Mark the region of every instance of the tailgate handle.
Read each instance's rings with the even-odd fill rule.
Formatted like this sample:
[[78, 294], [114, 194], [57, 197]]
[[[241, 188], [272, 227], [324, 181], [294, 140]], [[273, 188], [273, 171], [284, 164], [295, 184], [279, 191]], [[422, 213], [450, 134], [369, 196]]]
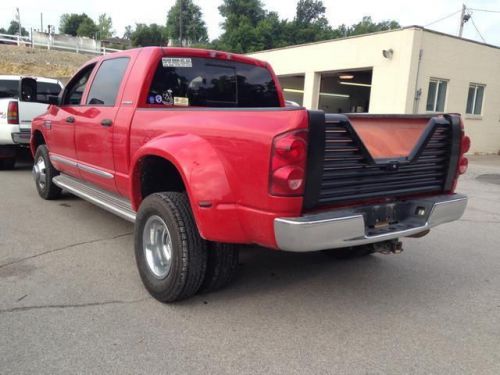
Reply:
[[112, 120], [110, 119], [104, 119], [101, 121], [101, 125], [106, 127], [110, 127], [112, 124]]
[[69, 123], [73, 123], [75, 122], [75, 118], [72, 116], [70, 116], [66, 118], [66, 122]]

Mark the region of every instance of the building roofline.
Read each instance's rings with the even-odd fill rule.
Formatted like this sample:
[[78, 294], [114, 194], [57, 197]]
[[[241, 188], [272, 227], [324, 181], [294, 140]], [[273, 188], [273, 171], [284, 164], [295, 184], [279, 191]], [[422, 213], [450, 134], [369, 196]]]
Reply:
[[476, 41], [471, 39], [463, 38], [449, 34], [429, 29], [422, 26], [416, 25], [410, 25], [398, 29], [394, 29], [359, 35], [345, 37], [314, 42], [287, 46], [269, 49], [255, 52], [247, 53], [247, 55], [251, 55], [265, 53], [269, 52], [302, 47], [323, 44], [328, 43], [348, 40], [357, 38], [366, 37], [384, 34], [389, 33], [398, 32], [411, 29], [416, 30], [421, 30], [427, 32], [460, 40], [496, 49], [500, 49], [500, 46], [497, 46], [490, 44]]
[[426, 32], [443, 36], [455, 39], [480, 45], [496, 49], [500, 49], [500, 46], [495, 45], [466, 38], [461, 37], [446, 33], [430, 29], [425, 28], [425, 27], [417, 25], [411, 25], [413, 26], [409, 26], [402, 28], [405, 29], [410, 29], [410, 28], [422, 30]]

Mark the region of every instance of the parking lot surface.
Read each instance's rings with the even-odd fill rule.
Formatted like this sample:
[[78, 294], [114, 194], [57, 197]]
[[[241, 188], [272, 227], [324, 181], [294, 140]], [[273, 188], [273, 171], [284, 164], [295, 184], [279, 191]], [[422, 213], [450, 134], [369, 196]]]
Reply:
[[136, 269], [133, 251], [133, 225], [69, 194], [56, 201], [43, 201], [38, 196], [32, 181], [29, 161], [14, 171], [0, 171], [0, 374], [111, 373], [234, 374], [500, 374], [500, 157], [475, 157], [458, 190], [469, 195], [469, 207], [460, 221], [436, 228], [425, 238], [403, 240], [405, 251], [399, 255], [376, 255], [348, 261], [334, 260], [321, 253], [295, 254], [256, 248], [242, 248], [239, 278], [226, 289], [169, 306], [152, 300], [142, 286]]

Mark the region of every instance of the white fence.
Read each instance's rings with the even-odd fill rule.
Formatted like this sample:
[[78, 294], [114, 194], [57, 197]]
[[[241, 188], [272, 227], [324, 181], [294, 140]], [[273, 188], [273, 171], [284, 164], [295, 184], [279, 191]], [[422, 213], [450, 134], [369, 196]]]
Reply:
[[88, 38], [75, 37], [64, 35], [56, 35], [45, 33], [33, 32], [30, 37], [16, 35], [0, 34], [0, 44], [6, 44], [30, 47], [33, 48], [38, 47], [57, 50], [64, 50], [78, 53], [99, 54], [104, 54], [121, 51], [118, 49], [109, 48], [102, 46], [100, 41]]

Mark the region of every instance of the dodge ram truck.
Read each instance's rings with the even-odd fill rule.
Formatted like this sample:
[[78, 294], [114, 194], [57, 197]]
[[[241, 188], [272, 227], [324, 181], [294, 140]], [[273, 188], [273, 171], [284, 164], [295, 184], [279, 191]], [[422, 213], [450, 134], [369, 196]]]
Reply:
[[400, 237], [422, 237], [433, 227], [459, 219], [465, 210], [467, 197], [455, 192], [458, 176], [466, 172], [468, 161], [464, 155], [471, 145], [458, 114], [408, 115], [327, 114], [295, 106], [287, 106], [278, 80], [268, 63], [237, 54], [198, 49], [147, 47], [94, 58], [81, 68], [58, 97], [51, 97], [49, 111], [33, 120], [31, 147], [34, 158], [33, 174], [37, 191], [43, 199], [55, 199], [65, 190], [135, 223], [134, 236], [135, 256], [140, 276], [149, 293], [161, 302], [172, 302], [224, 286], [233, 278], [238, 266], [238, 244], [254, 244], [273, 249], [296, 252], [322, 251], [339, 255], [364, 255], [375, 252], [398, 252], [401, 248]]

